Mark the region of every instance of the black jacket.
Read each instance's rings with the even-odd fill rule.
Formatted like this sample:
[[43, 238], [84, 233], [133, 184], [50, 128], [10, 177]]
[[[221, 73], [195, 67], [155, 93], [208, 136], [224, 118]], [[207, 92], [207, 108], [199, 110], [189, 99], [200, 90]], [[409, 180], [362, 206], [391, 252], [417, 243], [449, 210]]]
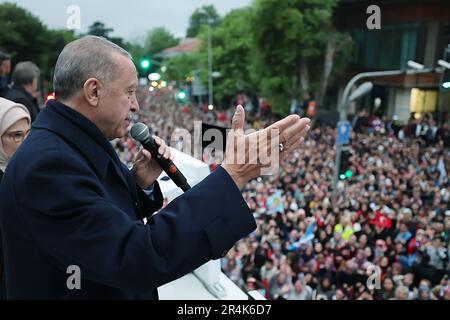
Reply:
[[11, 89], [7, 92], [5, 98], [14, 102], [22, 104], [27, 108], [30, 114], [31, 119], [32, 123], [35, 119], [40, 110], [37, 103], [37, 100], [20, 85], [13, 85]]
[[5, 97], [7, 93], [9, 90], [8, 81], [8, 77], [6, 76], [0, 76], [0, 97]]

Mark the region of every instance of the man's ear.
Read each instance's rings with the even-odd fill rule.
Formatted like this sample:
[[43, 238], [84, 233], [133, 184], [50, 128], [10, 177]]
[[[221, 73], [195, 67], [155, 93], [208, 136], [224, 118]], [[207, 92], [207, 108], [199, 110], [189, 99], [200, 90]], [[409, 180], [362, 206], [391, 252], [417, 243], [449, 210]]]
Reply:
[[95, 78], [90, 78], [85, 81], [85, 82], [83, 86], [83, 91], [85, 99], [87, 100], [89, 104], [95, 107], [97, 107], [99, 102], [99, 91], [101, 88], [101, 84], [99, 80]]

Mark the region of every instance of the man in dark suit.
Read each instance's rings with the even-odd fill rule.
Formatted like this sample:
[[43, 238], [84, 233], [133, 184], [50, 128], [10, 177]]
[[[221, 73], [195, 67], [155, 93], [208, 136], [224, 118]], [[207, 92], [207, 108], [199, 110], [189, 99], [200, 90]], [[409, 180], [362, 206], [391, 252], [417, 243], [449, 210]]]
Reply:
[[13, 86], [11, 88], [6, 94], [5, 98], [18, 103], [25, 105], [29, 111], [33, 123], [36, 117], [40, 110], [38, 105], [37, 100], [33, 95], [37, 91], [38, 87], [38, 82], [40, 71], [38, 67], [34, 63], [29, 61], [25, 61], [17, 64], [14, 68], [12, 75]]
[[11, 69], [11, 59], [10, 55], [4, 52], [0, 51], [0, 97], [5, 97], [6, 94], [9, 90], [9, 76]]
[[[247, 182], [260, 174], [261, 164], [235, 163], [226, 156], [225, 163], [201, 182], [173, 201], [157, 214], [149, 216], [162, 206], [162, 196], [156, 179], [162, 170], [146, 150], [140, 152], [131, 172], [122, 164], [108, 140], [125, 135], [132, 113], [140, 111], [136, 99], [137, 75], [133, 62], [126, 51], [103, 38], [87, 36], [68, 44], [59, 56], [55, 69], [54, 85], [58, 101], [52, 101], [38, 116], [29, 135], [7, 167], [0, 188], [0, 226], [4, 241], [7, 299], [157, 299], [156, 288], [188, 273], [210, 260], [222, 257], [240, 239], [255, 229], [255, 221], [240, 192]], [[301, 136], [306, 134], [308, 120], [293, 115], [273, 125], [280, 130], [285, 151], [289, 152], [299, 146]], [[233, 120], [232, 141], [242, 144], [247, 137], [243, 135], [244, 111], [239, 106]], [[160, 152], [166, 159], [172, 155], [161, 139], [156, 138]], [[228, 143], [227, 154], [236, 148], [235, 143]], [[262, 151], [273, 150], [269, 140]], [[149, 197], [142, 189], [153, 189]], [[148, 217], [146, 225], [142, 221], [144, 217]]]

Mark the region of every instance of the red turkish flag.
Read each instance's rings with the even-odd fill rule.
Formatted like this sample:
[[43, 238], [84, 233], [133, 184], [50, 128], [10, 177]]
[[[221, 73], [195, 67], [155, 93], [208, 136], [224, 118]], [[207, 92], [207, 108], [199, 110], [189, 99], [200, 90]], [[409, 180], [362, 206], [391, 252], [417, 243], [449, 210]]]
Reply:
[[381, 210], [375, 210], [374, 214], [375, 216], [374, 218], [372, 214], [370, 218], [369, 216], [369, 223], [376, 226], [383, 228], [391, 228], [392, 226], [392, 220], [389, 218], [384, 214], [379, 211]]

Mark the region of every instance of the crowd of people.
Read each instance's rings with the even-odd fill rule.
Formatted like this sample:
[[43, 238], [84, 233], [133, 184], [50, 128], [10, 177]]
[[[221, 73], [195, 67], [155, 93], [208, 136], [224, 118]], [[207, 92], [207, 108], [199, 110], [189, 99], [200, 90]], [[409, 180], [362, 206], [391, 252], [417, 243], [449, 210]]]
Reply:
[[[394, 120], [368, 117], [367, 121], [359, 121], [351, 135], [351, 177], [339, 181], [336, 198], [331, 197], [335, 158], [335, 129], [317, 124], [312, 129], [302, 148], [286, 158], [277, 174], [251, 181], [242, 192], [257, 221], [257, 230], [248, 237], [238, 242], [222, 261], [222, 269], [227, 276], [244, 290], [257, 290], [270, 299], [306, 300], [319, 299], [389, 299], [424, 300], [441, 299], [450, 300], [449, 264], [450, 198], [450, 152], [446, 144], [449, 134], [448, 125], [438, 127], [431, 119], [413, 120], [402, 126]], [[193, 121], [198, 120], [227, 127], [232, 111], [210, 111], [194, 106], [184, 107], [177, 104], [169, 93], [160, 96], [146, 95], [141, 99], [141, 114], [138, 120], [149, 124], [153, 132], [175, 147], [172, 134], [181, 129], [193, 130]], [[137, 149], [131, 137], [115, 142], [118, 151], [130, 162]], [[254, 117], [248, 121], [248, 127], [258, 128], [276, 120], [267, 114], [264, 118]], [[432, 137], [427, 131], [432, 128]]]
[[253, 181], [246, 190], [245, 197], [257, 216], [258, 230], [224, 260], [224, 270], [242, 286], [263, 290], [268, 298], [277, 299], [450, 299], [449, 272], [450, 189], [448, 174], [450, 167], [450, 153], [444, 149], [442, 140], [428, 147], [425, 142], [413, 136], [400, 140], [387, 130], [380, 132], [355, 132], [351, 140], [351, 178], [339, 182], [336, 199], [332, 198], [332, 187], [335, 153], [334, 149], [335, 133], [333, 129], [316, 127], [310, 134], [303, 149], [287, 160], [279, 174], [260, 181]]

